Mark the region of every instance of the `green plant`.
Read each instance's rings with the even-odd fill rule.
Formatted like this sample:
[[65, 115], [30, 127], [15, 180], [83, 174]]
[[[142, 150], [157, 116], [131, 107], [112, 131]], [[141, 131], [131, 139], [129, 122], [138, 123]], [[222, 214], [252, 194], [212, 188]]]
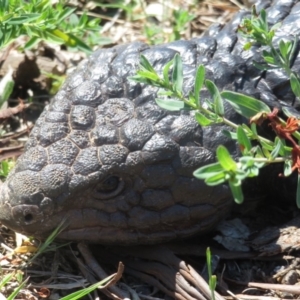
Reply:
[[[214, 186], [227, 182], [237, 203], [243, 202], [242, 181], [249, 177], [258, 176], [260, 168], [272, 163], [284, 163], [284, 176], [288, 176], [296, 169], [300, 175], [300, 143], [299, 121], [284, 110], [288, 117], [287, 122], [280, 118], [276, 109], [271, 112], [270, 108], [263, 102], [248, 96], [230, 91], [220, 91], [212, 81], [205, 79], [205, 69], [202, 65], [197, 68], [194, 85], [194, 90], [186, 97], [182, 92], [183, 80], [182, 62], [180, 56], [176, 55], [173, 60], [164, 65], [162, 77], [158, 74], [144, 56], [141, 56], [141, 68], [132, 79], [139, 82], [156, 86], [164, 90], [158, 93], [164, 97], [156, 99], [156, 103], [162, 108], [173, 111], [189, 109], [195, 110], [195, 117], [200, 126], [206, 126], [223, 123], [231, 127], [234, 131], [224, 131], [225, 134], [238, 142], [242, 155], [236, 162], [231, 156], [227, 149], [221, 145], [217, 148], [217, 162], [202, 167], [194, 172], [194, 176], [205, 181], [209, 185]], [[231, 104], [234, 110], [250, 120], [250, 126], [244, 124], [238, 125], [226, 118], [223, 104], [224, 100]], [[273, 141], [258, 135], [257, 128], [263, 121], [268, 121], [274, 130], [276, 137]], [[300, 85], [297, 74], [291, 73], [291, 87], [297, 90]], [[200, 92], [204, 84], [211, 95], [211, 99], [200, 99]], [[253, 30], [262, 31], [262, 27], [267, 28], [263, 20], [257, 26], [253, 26]], [[300, 208], [300, 186], [298, 183], [297, 196], [297, 204]], [[263, 10], [261, 15], [255, 17], [260, 19], [266, 20], [265, 13]], [[268, 42], [270, 38], [267, 34], [258, 35], [261, 39], [265, 38]], [[274, 58], [273, 62], [277, 62], [274, 57], [276, 53], [272, 51], [268, 54]], [[293, 49], [294, 45], [291, 41], [288, 48]], [[290, 50], [287, 50], [288, 58], [291, 59]], [[251, 38], [256, 37], [255, 33], [251, 31]], [[168, 75], [172, 69], [171, 76]], [[290, 65], [290, 61], [285, 65]], [[277, 67], [282, 67], [281, 63]]]
[[190, 21], [192, 21], [196, 16], [192, 14], [185, 10], [181, 9], [179, 10], [173, 10], [172, 15], [171, 22], [170, 27], [171, 25], [171, 33], [165, 33], [162, 29], [161, 25], [150, 24], [146, 23], [144, 26], [144, 33], [146, 36], [148, 41], [152, 44], [159, 44], [165, 41], [170, 42], [178, 40], [182, 37], [182, 33], [186, 28]]
[[20, 0], [0, 0], [0, 49], [6, 46], [12, 42], [18, 37], [22, 35], [27, 35], [29, 39], [24, 46], [24, 50], [30, 48], [41, 40], [62, 44], [87, 52], [91, 52], [91, 48], [84, 41], [91, 33], [99, 31], [99, 19], [91, 19], [84, 13], [80, 18], [74, 13], [76, 8], [65, 7], [63, 0], [54, 6], [50, 0], [34, 0], [30, 1]]
[[215, 300], [215, 291], [217, 284], [217, 279], [216, 275], [212, 275], [212, 258], [210, 248], [208, 247], [206, 251], [207, 271], [208, 269], [208, 282], [211, 293], [211, 299], [214, 300]]
[[62, 298], [60, 299], [63, 300], [72, 300], [81, 299], [86, 295], [97, 289], [101, 289], [105, 288], [108, 283], [112, 280], [114, 279], [115, 275], [114, 273], [106, 278], [88, 287], [81, 290], [77, 291]]
[[254, 43], [258, 43], [269, 48], [268, 50], [263, 50], [262, 55], [264, 61], [263, 65], [254, 61], [257, 68], [265, 70], [275, 68], [280, 68], [284, 70], [290, 78], [291, 87], [295, 95], [299, 98], [300, 96], [300, 80], [299, 75], [292, 71], [291, 64], [293, 61], [298, 42], [298, 38], [296, 35], [293, 41], [288, 41], [280, 40], [277, 50], [273, 42], [276, 29], [280, 27], [280, 22], [269, 28], [267, 20], [267, 14], [263, 8], [258, 14], [255, 7], [253, 5], [251, 18], [244, 18], [238, 29], [242, 36], [249, 41], [244, 46], [244, 50], [249, 50]]
[[189, 11], [181, 9], [177, 10], [174, 10], [173, 13], [173, 33], [170, 39], [170, 41], [172, 41], [177, 40], [181, 38], [181, 32], [186, 29], [187, 25], [195, 18], [195, 15], [189, 13]]
[[[3, 278], [0, 282], [0, 290], [5, 287], [12, 278], [16, 276], [17, 278], [17, 280], [20, 276], [19, 272], [13, 272], [4, 276]], [[14, 300], [17, 296], [21, 290], [26, 284], [28, 280], [28, 278], [24, 281], [20, 282], [19, 286], [5, 299], [8, 300]]]
[[8, 175], [10, 171], [14, 167], [15, 163], [14, 161], [10, 160], [3, 160], [5, 161], [1, 161], [0, 170], [0, 177], [2, 177], [6, 178]]

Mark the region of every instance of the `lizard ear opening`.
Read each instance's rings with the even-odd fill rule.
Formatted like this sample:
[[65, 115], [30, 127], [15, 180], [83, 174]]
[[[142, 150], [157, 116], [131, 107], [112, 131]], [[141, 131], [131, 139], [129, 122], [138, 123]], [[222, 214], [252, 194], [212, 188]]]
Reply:
[[124, 188], [125, 184], [123, 180], [119, 177], [113, 175], [108, 177], [99, 183], [95, 186], [93, 196], [98, 199], [109, 199], [116, 196], [122, 192]]

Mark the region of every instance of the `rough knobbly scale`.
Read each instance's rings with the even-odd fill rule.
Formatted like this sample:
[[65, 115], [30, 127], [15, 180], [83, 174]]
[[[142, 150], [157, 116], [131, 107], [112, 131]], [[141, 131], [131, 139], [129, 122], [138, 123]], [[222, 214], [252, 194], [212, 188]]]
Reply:
[[[193, 90], [195, 72], [200, 63], [205, 66], [207, 77], [215, 83], [220, 90], [227, 89], [248, 94], [263, 100], [272, 107], [287, 106], [296, 112], [299, 106], [290, 89], [289, 78], [277, 69], [262, 71], [253, 66], [253, 60], [259, 60], [261, 48], [258, 44], [248, 52], [243, 51], [243, 43], [236, 34], [237, 26], [249, 12], [241, 11], [225, 26], [217, 25], [208, 30], [204, 37], [150, 47], [140, 42], [98, 50], [72, 74], [41, 116], [31, 134], [24, 153], [17, 162], [15, 169], [1, 186], [0, 199], [0, 221], [14, 230], [38, 237], [45, 237], [58, 226], [62, 219], [67, 219], [68, 226], [58, 237], [65, 240], [76, 240], [109, 244], [148, 244], [186, 237], [211, 230], [230, 210], [232, 201], [228, 186], [209, 187], [192, 176], [193, 170], [214, 161], [216, 147], [223, 143], [234, 156], [238, 155], [238, 146], [221, 133], [225, 126], [219, 125], [202, 128], [195, 122], [193, 111], [169, 112], [156, 106], [157, 88], [130, 81], [129, 77], [135, 75], [139, 67], [139, 60], [141, 53], [152, 63], [156, 71], [161, 74], [163, 66], [179, 52], [183, 62], [183, 90], [186, 95]], [[282, 25], [276, 34], [275, 41], [281, 38], [292, 39], [300, 33], [300, 3], [295, 0], [276, 0], [259, 3], [258, 8], [266, 7], [271, 24], [281, 21]], [[243, 121], [227, 104], [224, 112], [232, 121], [239, 123]], [[292, 65], [295, 72], [300, 73], [299, 49]], [[201, 99], [208, 96], [208, 92], [203, 90]]]

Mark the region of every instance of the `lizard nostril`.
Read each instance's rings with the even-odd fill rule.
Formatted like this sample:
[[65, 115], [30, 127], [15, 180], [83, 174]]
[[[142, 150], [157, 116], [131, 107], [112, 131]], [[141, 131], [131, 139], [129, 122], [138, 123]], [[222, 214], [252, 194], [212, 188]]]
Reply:
[[22, 225], [29, 225], [41, 220], [44, 218], [43, 214], [37, 205], [33, 205], [21, 204], [23, 205], [18, 205], [13, 207], [12, 210], [12, 214], [13, 218], [17, 224]]
[[26, 214], [24, 217], [25, 224], [26, 223], [31, 223], [33, 220], [33, 215], [31, 214]]

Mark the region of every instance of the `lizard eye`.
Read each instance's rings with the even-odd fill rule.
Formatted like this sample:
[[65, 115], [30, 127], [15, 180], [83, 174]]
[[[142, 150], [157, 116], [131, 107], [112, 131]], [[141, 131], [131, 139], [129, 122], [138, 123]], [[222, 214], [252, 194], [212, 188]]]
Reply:
[[94, 190], [94, 194], [95, 198], [102, 199], [108, 199], [113, 197], [117, 195], [123, 190], [124, 186], [124, 182], [120, 177], [116, 176], [110, 176], [101, 182], [97, 184]]

